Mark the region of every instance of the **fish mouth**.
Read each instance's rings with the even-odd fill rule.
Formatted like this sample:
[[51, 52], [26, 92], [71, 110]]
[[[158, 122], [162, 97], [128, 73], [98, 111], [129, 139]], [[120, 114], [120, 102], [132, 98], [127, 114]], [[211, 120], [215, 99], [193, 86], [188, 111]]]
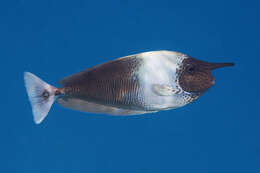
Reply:
[[212, 87], [215, 83], [215, 79], [213, 78], [210, 83]]
[[[231, 67], [235, 65], [235, 63], [209, 63], [207, 62], [206, 64], [206, 68], [211, 71], [219, 68], [227, 67]], [[210, 84], [212, 87], [215, 83], [215, 79], [212, 75], [212, 78], [210, 82]]]

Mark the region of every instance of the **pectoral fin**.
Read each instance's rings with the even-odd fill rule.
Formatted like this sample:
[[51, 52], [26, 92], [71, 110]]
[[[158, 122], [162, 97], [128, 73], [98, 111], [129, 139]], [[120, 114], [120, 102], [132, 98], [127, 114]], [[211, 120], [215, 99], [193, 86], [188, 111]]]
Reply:
[[180, 89], [174, 88], [173, 87], [169, 85], [159, 84], [153, 84], [153, 86], [152, 86], [155, 93], [161, 96], [171, 96], [175, 94], [178, 94], [180, 91]]

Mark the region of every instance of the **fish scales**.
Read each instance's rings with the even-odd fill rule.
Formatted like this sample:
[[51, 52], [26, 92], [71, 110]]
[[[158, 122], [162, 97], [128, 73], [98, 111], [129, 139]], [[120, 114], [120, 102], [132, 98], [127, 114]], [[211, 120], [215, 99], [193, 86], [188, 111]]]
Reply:
[[144, 108], [144, 104], [140, 98], [142, 94], [142, 88], [140, 85], [139, 78], [137, 74], [140, 66], [142, 63], [142, 59], [135, 56], [131, 56], [123, 59], [119, 59], [90, 69], [68, 77], [59, 82], [64, 86], [65, 94], [68, 97], [72, 97], [77, 98], [88, 101], [92, 101], [97, 103], [110, 105], [127, 107]]

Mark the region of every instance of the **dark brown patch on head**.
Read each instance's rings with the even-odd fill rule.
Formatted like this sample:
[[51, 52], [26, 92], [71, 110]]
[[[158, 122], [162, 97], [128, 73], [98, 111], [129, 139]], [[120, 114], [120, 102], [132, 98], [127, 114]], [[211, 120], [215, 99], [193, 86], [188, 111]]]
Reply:
[[179, 75], [180, 75], [179, 79], [179, 83], [183, 90], [187, 91], [188, 92], [202, 93], [204, 92], [212, 86], [214, 85], [214, 78], [211, 71], [217, 68], [228, 66], [232, 66], [235, 64], [231, 63], [210, 63], [202, 61], [192, 58], [188, 58], [183, 61], [183, 64], [181, 70], [179, 70]]

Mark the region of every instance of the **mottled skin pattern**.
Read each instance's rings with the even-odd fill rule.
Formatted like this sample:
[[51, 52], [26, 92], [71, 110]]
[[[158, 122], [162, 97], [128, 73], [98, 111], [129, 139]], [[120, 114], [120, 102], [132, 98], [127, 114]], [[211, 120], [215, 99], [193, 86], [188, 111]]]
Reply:
[[107, 105], [117, 105], [121, 107], [133, 107], [136, 109], [142, 109], [142, 103], [139, 99], [142, 94], [142, 89], [139, 84], [139, 80], [136, 74], [141, 63], [142, 59], [130, 56], [123, 59], [119, 59], [97, 66], [82, 72], [76, 74], [62, 80], [60, 82], [64, 87], [66, 95], [64, 99], [67, 97], [72, 97]]

